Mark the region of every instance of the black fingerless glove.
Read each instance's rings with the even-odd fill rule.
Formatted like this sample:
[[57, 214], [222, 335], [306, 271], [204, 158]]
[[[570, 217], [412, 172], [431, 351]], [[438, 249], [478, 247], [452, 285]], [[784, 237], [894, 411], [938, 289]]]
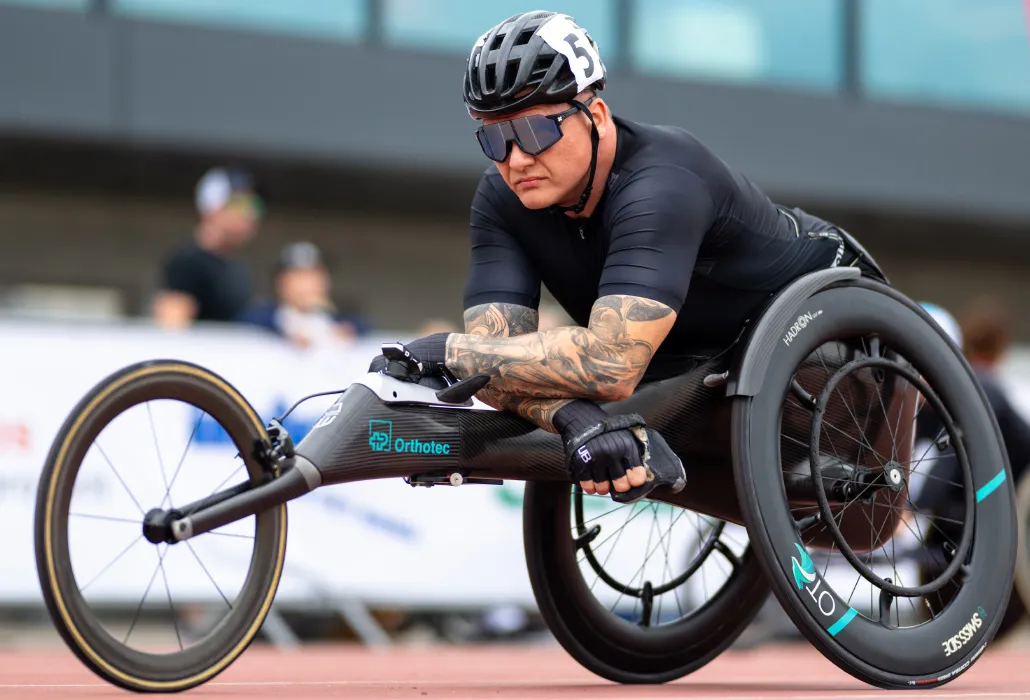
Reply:
[[575, 482], [586, 481], [603, 482], [624, 477], [629, 469], [642, 465], [642, 452], [640, 444], [628, 427], [601, 433], [577, 446], [578, 439], [590, 429], [597, 429], [602, 422], [613, 418], [596, 404], [586, 400], [575, 400], [557, 411], [552, 423], [562, 436], [570, 478]]

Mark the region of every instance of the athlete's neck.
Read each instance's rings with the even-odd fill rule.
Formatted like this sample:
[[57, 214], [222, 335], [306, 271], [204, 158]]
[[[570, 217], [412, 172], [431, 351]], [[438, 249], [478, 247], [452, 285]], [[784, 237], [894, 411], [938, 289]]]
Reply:
[[[569, 216], [575, 218], [589, 218], [597, 206], [606, 189], [608, 177], [613, 166], [617, 148], [618, 131], [614, 121], [610, 120], [607, 136], [599, 141], [597, 160], [591, 193], [582, 212], [575, 214], [571, 212], [565, 212]], [[588, 184], [584, 178], [583, 189]], [[582, 188], [578, 192], [582, 192]]]

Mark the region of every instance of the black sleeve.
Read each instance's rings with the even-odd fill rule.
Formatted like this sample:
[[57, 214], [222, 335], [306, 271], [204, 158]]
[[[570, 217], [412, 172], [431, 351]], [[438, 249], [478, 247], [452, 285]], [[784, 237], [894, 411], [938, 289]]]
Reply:
[[515, 236], [511, 232], [511, 223], [507, 223], [501, 213], [504, 209], [500, 194], [494, 188], [489, 176], [484, 176], [481, 180], [472, 203], [470, 224], [471, 240], [471, 257], [464, 295], [464, 309], [487, 303], [509, 303], [537, 309], [540, 297], [540, 279]]
[[678, 312], [684, 302], [701, 243], [715, 215], [715, 205], [705, 183], [691, 171], [673, 166], [653, 166], [634, 173], [631, 180], [614, 193], [609, 224], [611, 235], [609, 250], [597, 295], [630, 295], [651, 299], [667, 305]]
[[172, 255], [163, 265], [161, 279], [161, 289], [167, 291], [181, 292], [196, 298], [202, 296], [199, 288], [202, 283], [196, 261], [190, 254], [188, 250], [182, 250]]

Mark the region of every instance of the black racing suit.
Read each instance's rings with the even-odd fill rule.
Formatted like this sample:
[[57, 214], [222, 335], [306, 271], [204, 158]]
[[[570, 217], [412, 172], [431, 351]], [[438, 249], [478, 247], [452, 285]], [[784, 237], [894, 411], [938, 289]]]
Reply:
[[576, 323], [586, 327], [594, 300], [607, 295], [630, 295], [656, 300], [678, 312], [676, 323], [650, 363], [644, 381], [666, 378], [690, 369], [695, 358], [709, 356], [731, 344], [747, 319], [774, 293], [806, 272], [831, 266], [839, 252], [838, 240], [808, 237], [809, 232], [839, 231], [833, 225], [799, 210], [777, 206], [752, 182], [730, 168], [689, 132], [679, 128], [648, 125], [615, 118], [617, 129], [616, 156], [598, 205], [589, 219], [572, 218], [554, 209], [530, 210], [523, 206], [492, 165], [483, 175], [473, 201], [471, 215], [471, 264], [465, 291], [465, 308], [487, 303], [510, 303], [537, 309], [542, 282]]

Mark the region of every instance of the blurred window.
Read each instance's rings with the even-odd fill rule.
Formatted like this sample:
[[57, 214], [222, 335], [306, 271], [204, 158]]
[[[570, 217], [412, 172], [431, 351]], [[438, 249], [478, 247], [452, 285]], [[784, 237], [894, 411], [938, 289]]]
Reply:
[[632, 4], [632, 18], [629, 42], [632, 63], [642, 73], [744, 83], [766, 83], [820, 90], [835, 89], [843, 79], [844, 8], [842, 0], [635, 0]]
[[367, 17], [365, 0], [110, 0], [114, 12], [142, 18], [164, 20], [331, 38], [358, 38], [366, 31]]
[[915, 100], [954, 105], [961, 104], [1030, 110], [1030, 47], [1027, 10], [1022, 0], [864, 0], [860, 2], [861, 22], [861, 72], [864, 89], [869, 96], [892, 99]]
[[616, 30], [616, 5], [614, 0], [558, 0], [548, 3], [533, 2], [524, 0], [409, 0], [383, 0], [383, 31], [385, 40], [392, 45], [468, 52], [478, 37], [505, 18], [526, 11], [545, 9], [570, 15], [585, 29], [597, 43], [606, 66], [610, 68], [617, 59]]
[[91, 0], [0, 0], [0, 5], [16, 5], [25, 6], [43, 9], [63, 9], [80, 10], [84, 11], [90, 8]]

